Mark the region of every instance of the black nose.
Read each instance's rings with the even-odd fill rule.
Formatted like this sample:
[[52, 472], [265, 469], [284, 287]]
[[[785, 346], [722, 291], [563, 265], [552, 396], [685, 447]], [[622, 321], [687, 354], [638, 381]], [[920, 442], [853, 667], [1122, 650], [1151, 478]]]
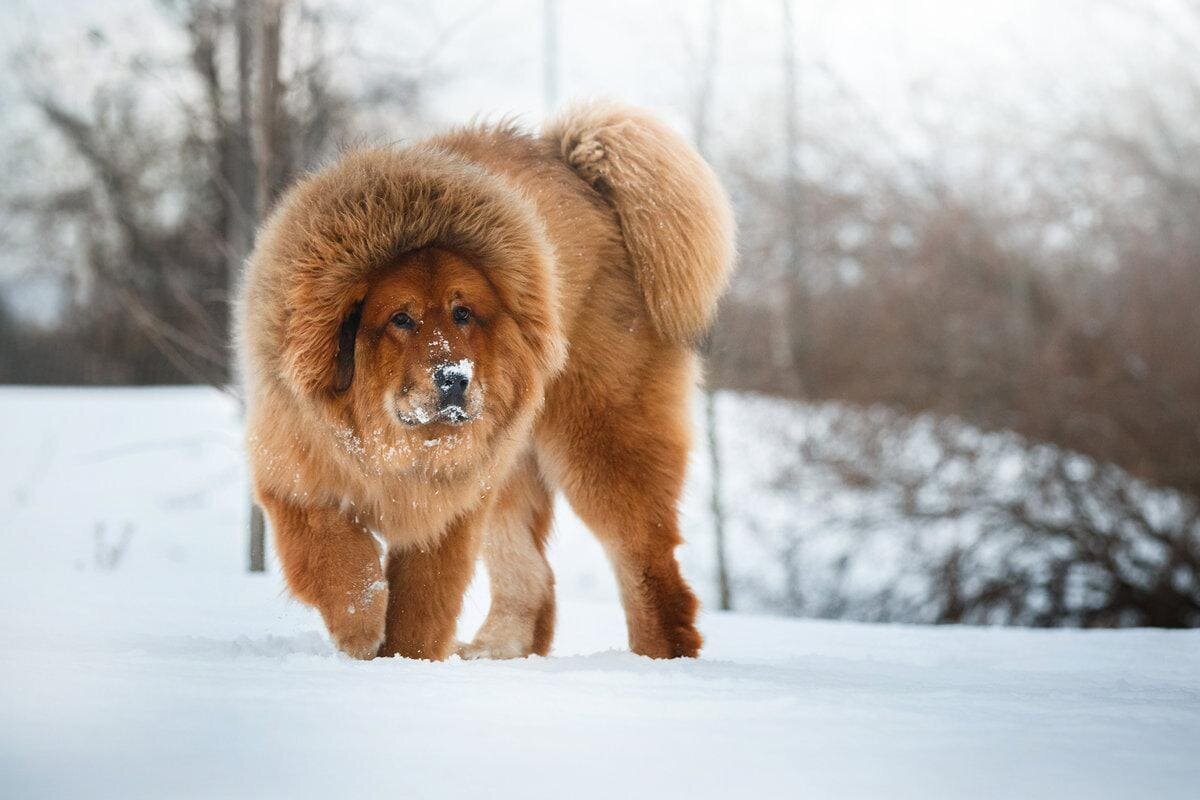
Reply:
[[439, 395], [439, 404], [441, 409], [456, 408], [465, 410], [466, 404], [465, 397], [471, 379], [470, 370], [461, 364], [444, 364], [434, 370], [433, 376]]

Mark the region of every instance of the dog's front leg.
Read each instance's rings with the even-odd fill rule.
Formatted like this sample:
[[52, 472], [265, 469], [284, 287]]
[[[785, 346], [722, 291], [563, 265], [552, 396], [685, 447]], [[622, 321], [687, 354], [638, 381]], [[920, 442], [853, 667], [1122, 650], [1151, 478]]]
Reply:
[[387, 585], [382, 571], [377, 543], [368, 531], [346, 518], [335, 508], [301, 508], [265, 494], [261, 499], [271, 522], [277, 549], [288, 585], [295, 596], [320, 611], [334, 643], [345, 653], [359, 659], [373, 659], [384, 637], [387, 601]]
[[443, 660], [453, 652], [457, 644], [455, 630], [465, 591], [473, 574], [478, 544], [477, 527], [481, 512], [477, 511], [455, 521], [435, 544], [423, 547], [411, 546], [388, 553], [387, 574], [389, 591], [386, 638], [379, 652], [383, 656], [399, 655], [410, 658]]

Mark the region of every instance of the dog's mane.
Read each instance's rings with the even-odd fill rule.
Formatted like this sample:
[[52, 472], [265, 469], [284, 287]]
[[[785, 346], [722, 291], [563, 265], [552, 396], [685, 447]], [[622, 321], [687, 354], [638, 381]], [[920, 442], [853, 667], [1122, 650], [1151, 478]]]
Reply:
[[536, 211], [520, 191], [483, 166], [434, 144], [404, 148], [364, 149], [349, 153], [332, 168], [298, 182], [284, 197], [259, 234], [259, 243], [244, 276], [239, 336], [247, 374], [274, 377], [301, 396], [318, 397], [332, 386], [340, 324], [362, 297], [375, 271], [409, 251], [437, 245], [472, 255], [494, 285], [547, 374], [555, 372], [565, 360], [565, 345], [557, 303], [553, 252]]

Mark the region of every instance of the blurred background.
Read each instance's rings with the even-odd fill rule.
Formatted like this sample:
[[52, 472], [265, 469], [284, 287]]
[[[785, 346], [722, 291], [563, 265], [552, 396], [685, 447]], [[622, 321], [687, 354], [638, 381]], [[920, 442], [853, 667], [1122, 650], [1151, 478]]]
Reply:
[[[708, 381], [695, 406], [698, 445], [683, 510], [689, 543], [680, 557], [710, 607], [854, 620], [1056, 626], [1200, 626], [1200, 2], [1185, 0], [686, 2], [523, 0], [370, 3], [363, 0], [5, 1], [0, 43], [0, 383], [60, 388], [0, 388], [6, 462], [0, 476], [10, 535], [0, 545], [10, 558], [34, 546], [79, 570], [177, 569], [186, 564], [245, 570], [251, 526], [228, 344], [229, 296], [260, 221], [289, 180], [357, 144], [397, 143], [476, 116], [514, 115], [531, 128], [570, 99], [604, 95], [651, 107], [697, 143], [732, 193], [740, 228], [740, 268], [705, 349]], [[585, 594], [599, 577], [561, 556], [560, 587]]]

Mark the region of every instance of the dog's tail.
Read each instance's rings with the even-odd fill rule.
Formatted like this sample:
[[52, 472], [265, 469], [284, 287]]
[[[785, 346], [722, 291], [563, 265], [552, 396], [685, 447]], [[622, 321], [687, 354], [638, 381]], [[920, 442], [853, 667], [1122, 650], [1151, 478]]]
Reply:
[[588, 103], [571, 108], [547, 125], [544, 135], [559, 147], [565, 161], [613, 205], [653, 324], [663, 338], [682, 343], [694, 343], [706, 330], [731, 273], [734, 260], [734, 223], [729, 201], [711, 168], [682, 137], [644, 110], [611, 103]]

